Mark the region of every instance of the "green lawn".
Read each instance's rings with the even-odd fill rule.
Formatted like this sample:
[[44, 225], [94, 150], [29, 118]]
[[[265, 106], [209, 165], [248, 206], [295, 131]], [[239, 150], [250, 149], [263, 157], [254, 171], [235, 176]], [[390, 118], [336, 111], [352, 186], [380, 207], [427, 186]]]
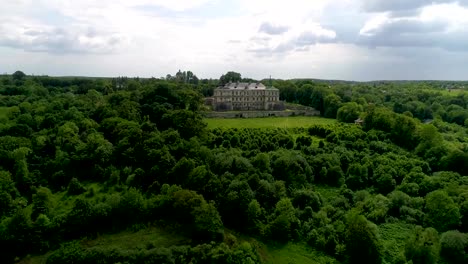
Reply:
[[155, 227], [148, 227], [150, 228], [143, 229], [136, 232], [129, 231], [125, 231], [115, 234], [105, 234], [94, 240], [83, 240], [82, 244], [89, 248], [97, 248], [116, 247], [120, 249], [129, 250], [150, 247], [168, 247], [176, 245], [190, 244], [190, 240], [179, 234], [167, 231], [163, 229]]
[[444, 89], [436, 89], [438, 90], [430, 89], [422, 89], [423, 92], [430, 92], [434, 93], [435, 92], [440, 93], [444, 96], [452, 96], [454, 97], [462, 95], [466, 93], [467, 91], [468, 90], [460, 89], [455, 89], [448, 91], [450, 90]]
[[298, 117], [279, 117], [257, 118], [238, 118], [234, 119], [214, 118], [206, 118], [205, 120], [208, 124], [208, 128], [211, 129], [222, 127], [225, 128], [289, 128], [308, 127], [315, 124], [323, 125], [326, 124], [334, 124], [337, 122], [335, 119], [331, 119], [319, 117], [305, 117], [302, 116]]
[[319, 184], [321, 185], [315, 185], [314, 187], [316, 192], [320, 193], [321, 197], [325, 200], [328, 200], [333, 199], [340, 194], [340, 189], [335, 187], [331, 187], [326, 185]]
[[306, 263], [311, 264], [340, 263], [331, 257], [319, 252], [313, 250], [306, 245], [300, 244], [287, 243], [289, 244], [276, 246], [272, 245], [266, 246], [266, 252], [264, 252], [265, 256], [263, 258], [266, 264], [271, 264], [275, 263], [282, 264], [304, 264]]

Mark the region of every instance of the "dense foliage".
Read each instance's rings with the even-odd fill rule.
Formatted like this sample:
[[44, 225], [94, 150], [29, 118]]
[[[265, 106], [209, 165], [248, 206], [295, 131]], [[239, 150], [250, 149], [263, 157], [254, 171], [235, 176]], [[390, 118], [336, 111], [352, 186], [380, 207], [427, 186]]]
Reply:
[[[326, 117], [337, 118], [345, 123], [290, 129], [207, 129], [202, 116], [204, 94], [208, 95], [217, 82], [199, 79], [190, 72], [180, 72], [165, 79], [94, 79], [35, 77], [18, 74], [0, 77], [0, 251], [5, 264], [30, 254], [42, 254], [52, 251], [46, 263], [169, 263], [258, 263], [263, 261], [256, 242], [241, 237], [248, 236], [264, 243], [303, 243], [332, 257], [338, 263], [462, 263], [468, 261], [468, 138], [468, 98], [465, 93], [451, 94], [440, 88], [441, 83], [332, 83], [313, 81], [275, 81], [283, 100], [315, 107]], [[155, 225], [184, 234], [191, 242], [168, 247], [147, 246], [137, 250], [122, 250], [118, 248], [87, 248], [79, 240], [129, 229], [140, 229]], [[223, 76], [223, 81], [241, 77], [231, 72]], [[362, 125], [346, 124], [360, 117], [364, 121]]]

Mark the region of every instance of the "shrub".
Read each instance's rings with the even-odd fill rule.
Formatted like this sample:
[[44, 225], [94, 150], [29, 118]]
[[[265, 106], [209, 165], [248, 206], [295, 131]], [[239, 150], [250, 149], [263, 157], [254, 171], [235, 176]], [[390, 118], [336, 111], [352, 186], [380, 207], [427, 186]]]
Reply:
[[458, 226], [460, 221], [460, 214], [458, 206], [454, 202], [447, 194], [445, 191], [439, 190], [440, 191], [435, 191], [428, 194], [425, 199], [426, 200], [425, 213], [426, 211], [425, 223], [429, 226], [431, 226], [442, 232]]
[[406, 243], [405, 248], [405, 253], [406, 259], [414, 264], [429, 264], [436, 263], [438, 258], [439, 244], [438, 233], [434, 228], [430, 228], [424, 229], [418, 225], [414, 231], [410, 238]]
[[72, 178], [68, 186], [68, 194], [73, 195], [78, 195], [85, 192], [86, 190], [86, 188], [81, 184], [77, 178]]
[[455, 230], [456, 231], [448, 231], [442, 234], [440, 239], [441, 251], [441, 256], [442, 256], [451, 263], [467, 263], [468, 259], [467, 251], [468, 249], [468, 235]]

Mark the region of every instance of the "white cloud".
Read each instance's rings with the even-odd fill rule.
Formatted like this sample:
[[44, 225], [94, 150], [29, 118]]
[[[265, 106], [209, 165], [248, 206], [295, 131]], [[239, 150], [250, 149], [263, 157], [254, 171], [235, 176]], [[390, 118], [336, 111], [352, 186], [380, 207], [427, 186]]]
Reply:
[[359, 33], [361, 35], [367, 36], [371, 36], [375, 34], [373, 32], [377, 30], [387, 23], [390, 19], [388, 13], [382, 13], [384, 14], [379, 14], [373, 17], [365, 23], [365, 24], [362, 28]]
[[66, 27], [44, 25], [38, 22], [21, 20], [11, 18], [9, 19], [0, 19], [0, 45], [27, 50], [28, 51], [56, 53], [111, 53], [119, 51], [122, 47], [126, 45], [128, 41], [125, 36], [119, 34], [114, 32], [106, 32], [83, 26], [74, 25]]
[[[133, 0], [79, 0], [0, 0], [1, 9], [0, 16], [0, 69], [23, 66], [32, 71], [49, 71], [44, 73], [67, 75], [122, 75], [163, 76], [181, 69], [190, 69], [202, 77], [217, 77], [229, 70], [236, 70], [247, 76], [262, 78], [272, 74], [282, 78], [295, 77], [352, 78], [365, 79], [366, 73], [378, 76], [386, 76], [378, 71], [396, 63], [404, 69], [405, 62], [413, 66], [418, 64], [410, 60], [412, 47], [420, 47], [420, 53], [434, 54], [434, 49], [462, 53], [467, 52], [468, 34], [468, 14], [465, 1], [439, 0], [430, 2], [421, 0], [395, 1], [373, 0], [291, 0], [287, 1], [255, 0]], [[450, 56], [443, 70], [449, 71], [448, 62], [454, 60], [454, 68], [466, 67]], [[392, 72], [398, 77], [404, 70]], [[423, 56], [416, 56], [420, 61]], [[384, 65], [379, 67], [375, 62]]]

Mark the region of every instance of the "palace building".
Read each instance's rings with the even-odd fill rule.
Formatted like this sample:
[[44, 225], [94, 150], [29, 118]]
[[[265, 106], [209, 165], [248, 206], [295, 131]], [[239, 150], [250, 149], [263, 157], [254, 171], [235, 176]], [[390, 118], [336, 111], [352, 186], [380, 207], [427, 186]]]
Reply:
[[261, 83], [242, 83], [238, 82], [236, 83], [228, 83], [224, 86], [220, 86], [214, 90], [213, 103], [213, 107], [215, 111], [224, 111], [267, 110], [284, 110], [284, 106], [283, 102], [279, 101], [279, 90], [273, 87], [267, 87]]

